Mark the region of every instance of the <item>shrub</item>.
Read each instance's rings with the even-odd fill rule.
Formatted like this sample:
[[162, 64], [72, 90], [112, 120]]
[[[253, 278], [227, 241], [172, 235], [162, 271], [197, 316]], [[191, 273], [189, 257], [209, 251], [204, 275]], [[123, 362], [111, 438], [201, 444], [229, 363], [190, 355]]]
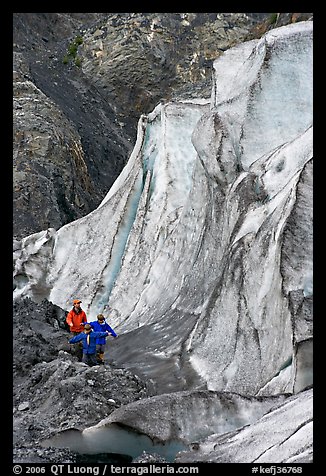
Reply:
[[278, 15], [277, 13], [272, 13], [269, 19], [270, 26], [271, 25], [272, 25], [276, 23]]
[[64, 56], [63, 61], [64, 64], [68, 64], [68, 62], [74, 59], [74, 62], [77, 67], [80, 67], [82, 63], [82, 58], [78, 57], [77, 58], [78, 46], [83, 43], [83, 39], [81, 36], [77, 36], [73, 42], [69, 44], [67, 54]]
[[75, 65], [78, 67], [80, 67], [82, 63], [82, 58], [80, 57], [76, 57], [75, 60]]

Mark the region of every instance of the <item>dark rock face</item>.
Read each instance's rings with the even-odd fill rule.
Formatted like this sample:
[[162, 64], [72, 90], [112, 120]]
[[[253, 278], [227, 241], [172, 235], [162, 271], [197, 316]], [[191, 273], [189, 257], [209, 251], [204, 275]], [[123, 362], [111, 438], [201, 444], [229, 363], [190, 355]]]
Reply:
[[51, 226], [57, 228], [83, 214], [83, 210], [91, 210], [99, 198], [94, 184], [90, 178], [80, 137], [74, 125], [51, 100], [36, 87], [33, 82], [29, 81], [16, 81], [14, 87], [14, 113], [15, 117], [14, 126], [14, 193], [13, 197], [14, 209], [14, 235], [29, 234], [34, 230], [47, 228]]
[[69, 335], [64, 328], [65, 317], [66, 313], [60, 308], [44, 300], [40, 306], [37, 306], [29, 297], [14, 303], [13, 310], [13, 372], [14, 376], [24, 377], [29, 373], [33, 366], [42, 362], [49, 362], [58, 355], [58, 346], [66, 345]]
[[103, 366], [89, 367], [79, 361], [71, 355], [68, 340], [70, 336], [69, 331], [64, 329], [65, 311], [45, 300], [39, 306], [28, 298], [15, 302], [13, 316], [13, 355], [14, 359], [13, 376], [13, 434], [14, 442], [13, 457], [15, 462], [74, 462], [81, 456], [64, 449], [44, 448], [40, 442], [56, 433], [68, 429], [78, 431], [106, 417], [115, 409], [127, 403], [147, 397], [151, 394], [146, 384], [137, 376], [128, 371], [114, 366], [114, 362], [108, 358], [108, 364]]
[[46, 46], [50, 46], [61, 40], [73, 36], [83, 26], [91, 24], [103, 18], [108, 13], [13, 13], [14, 44], [15, 43], [34, 51], [42, 50]]
[[[135, 126], [140, 115], [148, 113], [162, 100], [167, 101], [175, 97], [189, 97], [195, 94], [210, 97], [212, 61], [233, 45], [243, 41], [259, 20], [254, 14], [231, 13], [117, 13], [108, 15], [105, 20], [86, 32], [80, 51], [83, 61], [83, 71], [96, 85], [101, 87], [109, 102], [118, 105], [117, 116], [127, 126], [131, 123], [135, 134]], [[264, 18], [269, 14], [261, 14]]]
[[[22, 237], [49, 227], [59, 228], [65, 224], [87, 214], [97, 207], [121, 170], [131, 150], [131, 144], [126, 135], [116, 123], [113, 110], [105, 101], [100, 93], [76, 66], [64, 65], [63, 60], [67, 45], [56, 41], [76, 30], [80, 23], [70, 22], [65, 30], [62, 26], [56, 31], [61, 19], [54, 22], [50, 13], [33, 20], [33, 14], [17, 14], [18, 18], [14, 22], [14, 168], [13, 231], [15, 237]], [[44, 42], [43, 38], [48, 27], [52, 41]], [[40, 30], [37, 29], [37, 20], [40, 20]]]
[[260, 13], [260, 21], [255, 25], [247, 39], [259, 38], [270, 29], [275, 28], [297, 22], [311, 20], [313, 19], [313, 13], [270, 13], [267, 17], [263, 17]]
[[[81, 114], [79, 108], [83, 108], [83, 99], [74, 88], [70, 88], [70, 101], [65, 102], [66, 108], [59, 107], [29, 81], [16, 83], [14, 106], [14, 214], [14, 236], [21, 237], [52, 226], [57, 229], [65, 224], [87, 214], [98, 205], [120, 171], [127, 154], [130, 150], [130, 146], [98, 105], [102, 102], [93, 98], [88, 107]], [[71, 108], [74, 113], [71, 121], [67, 109], [73, 103], [80, 104]], [[61, 90], [62, 102], [69, 89], [63, 84]], [[79, 132], [79, 127], [88, 130]]]

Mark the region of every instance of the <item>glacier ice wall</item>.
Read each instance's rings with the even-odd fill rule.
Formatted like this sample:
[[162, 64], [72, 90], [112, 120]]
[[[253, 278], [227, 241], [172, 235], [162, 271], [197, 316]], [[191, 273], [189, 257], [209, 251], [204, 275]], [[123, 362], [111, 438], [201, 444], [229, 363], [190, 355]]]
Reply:
[[65, 309], [70, 309], [72, 298], [80, 297], [91, 321], [99, 311], [110, 314], [109, 321], [121, 337], [110, 345], [111, 356], [118, 361], [145, 374], [155, 382], [160, 392], [199, 388], [265, 395], [281, 392], [297, 392], [312, 383], [312, 22], [301, 22], [272, 30], [260, 39], [241, 44], [229, 50], [214, 63], [212, 95], [210, 103], [203, 100], [160, 104], [150, 115], [140, 117], [137, 141], [128, 163], [100, 206], [90, 214], [55, 231], [50, 229], [27, 237], [14, 245], [14, 297], [29, 296], [36, 300], [46, 298]]
[[212, 433], [208, 438], [201, 440], [194, 450], [180, 452], [174, 462], [183, 463], [196, 462], [227, 463], [313, 463], [313, 392], [311, 388], [290, 397], [283, 403], [276, 405], [250, 425], [246, 425], [239, 429], [221, 435]]

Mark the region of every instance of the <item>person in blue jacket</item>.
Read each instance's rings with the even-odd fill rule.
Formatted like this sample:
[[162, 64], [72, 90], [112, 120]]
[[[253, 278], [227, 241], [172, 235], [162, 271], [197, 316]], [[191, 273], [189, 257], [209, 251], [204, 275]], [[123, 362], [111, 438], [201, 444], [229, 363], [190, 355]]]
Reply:
[[83, 353], [82, 362], [83, 362], [90, 366], [98, 365], [96, 357], [96, 342], [97, 338], [101, 338], [105, 340], [105, 338], [109, 335], [109, 331], [98, 332], [94, 331], [90, 324], [85, 324], [84, 331], [70, 339], [69, 342], [70, 344], [74, 344], [82, 340], [83, 349]]
[[[118, 336], [114, 330], [107, 323], [103, 314], [98, 314], [97, 317], [97, 321], [94, 321], [90, 322], [91, 327], [95, 330], [93, 331], [100, 332], [107, 331], [114, 337], [118, 337]], [[98, 337], [96, 340], [96, 348], [98, 363], [103, 364], [104, 364], [104, 354], [106, 341], [105, 337]]]

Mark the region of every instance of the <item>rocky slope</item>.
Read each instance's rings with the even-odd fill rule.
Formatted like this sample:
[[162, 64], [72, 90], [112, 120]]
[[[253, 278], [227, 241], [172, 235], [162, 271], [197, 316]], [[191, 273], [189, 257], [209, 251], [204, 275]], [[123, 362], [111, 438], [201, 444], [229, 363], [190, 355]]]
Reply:
[[[284, 394], [267, 397], [256, 397], [227, 392], [197, 391], [183, 391], [155, 396], [151, 382], [143, 380], [126, 369], [119, 367], [113, 359], [109, 357], [105, 366], [89, 367], [76, 360], [68, 343], [69, 333], [65, 325], [65, 311], [45, 300], [40, 305], [27, 298], [15, 301], [13, 319], [14, 347], [13, 436], [13, 463], [113, 463], [118, 465], [132, 463], [148, 463], [249, 462], [258, 457], [257, 462], [286, 462], [291, 463], [312, 462], [311, 428], [312, 424], [312, 390], [308, 389], [294, 396]], [[215, 451], [218, 443], [220, 451]]]
[[[15, 303], [13, 309], [13, 441], [13, 462], [68, 462], [81, 461], [82, 455], [65, 450], [45, 447], [40, 443], [62, 431], [66, 431], [70, 429], [81, 430], [107, 416], [114, 410], [125, 404], [151, 395], [150, 382], [145, 382], [127, 370], [115, 367], [108, 351], [107, 365], [91, 367], [77, 361], [68, 342], [70, 335], [65, 326], [65, 311], [44, 300], [39, 306], [27, 298]], [[104, 454], [98, 458], [105, 458]]]
[[[79, 67], [62, 64], [67, 45], [56, 29], [63, 34], [71, 34], [70, 28], [65, 29], [59, 18], [53, 27], [53, 36], [49, 25], [52, 14], [44, 14], [45, 18], [39, 18], [40, 14], [16, 14], [14, 25], [14, 158], [13, 232], [15, 236], [25, 236], [35, 230], [50, 226], [58, 227], [90, 212], [97, 205], [120, 171], [131, 149], [130, 141], [116, 123], [114, 112], [97, 89], [85, 77]], [[38, 15], [32, 22], [33, 15]]]

